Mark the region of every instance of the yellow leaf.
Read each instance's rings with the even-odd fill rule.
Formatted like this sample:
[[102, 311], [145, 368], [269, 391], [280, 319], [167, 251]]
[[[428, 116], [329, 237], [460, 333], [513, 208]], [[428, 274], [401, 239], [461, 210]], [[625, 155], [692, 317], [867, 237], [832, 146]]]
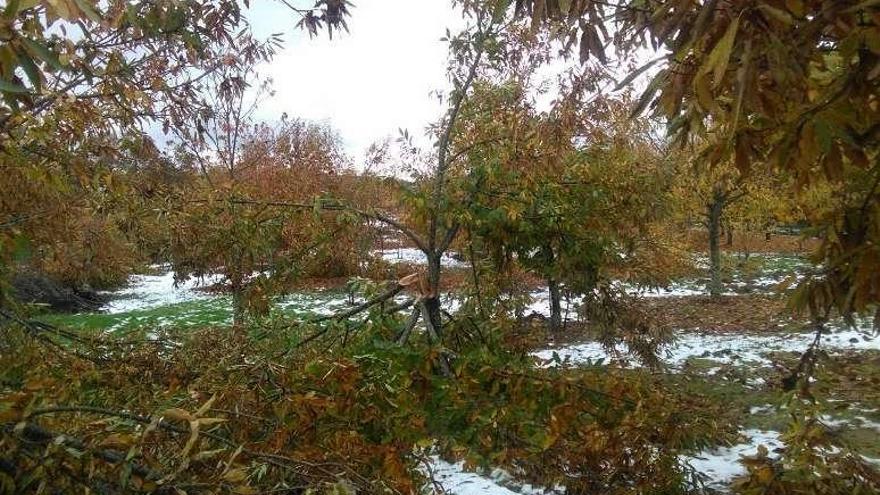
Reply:
[[101, 447], [116, 449], [126, 449], [134, 444], [135, 440], [132, 436], [124, 434], [112, 434], [102, 440], [100, 444]]
[[199, 421], [190, 421], [190, 428], [191, 434], [181, 453], [181, 457], [187, 457], [189, 453], [195, 445], [199, 435]]
[[727, 69], [728, 64], [734, 45], [740, 21], [738, 16], [730, 24], [722, 37], [715, 45], [700, 69], [700, 74], [704, 74], [713, 73], [713, 82], [715, 87], [719, 86]]
[[171, 408], [164, 410], [161, 414], [164, 418], [176, 421], [184, 421], [189, 422], [193, 421], [194, 417], [187, 411], [183, 409], [179, 408]]
[[804, 8], [804, 4], [803, 0], [785, 0], [785, 4], [787, 9], [793, 14], [798, 17], [803, 17], [805, 12]]
[[769, 17], [778, 21], [786, 25], [790, 25], [793, 24], [794, 20], [790, 14], [784, 10], [778, 9], [769, 5], [765, 4], [761, 4], [757, 7], [761, 10]]
[[236, 468], [226, 472], [223, 476], [223, 480], [227, 482], [235, 484], [240, 483], [246, 480], [248, 475], [245, 469], [240, 468]]
[[702, 108], [706, 111], [711, 111], [714, 107], [714, 99], [709, 82], [708, 77], [704, 75], [698, 76], [694, 79], [694, 90], [697, 97], [697, 101]]
[[774, 477], [774, 472], [771, 466], [766, 465], [759, 468], [755, 471], [755, 476], [761, 484], [765, 484], [769, 483]]
[[209, 426], [227, 421], [225, 418], [200, 418], [193, 421], [199, 423], [200, 426]]
[[226, 447], [214, 450], [204, 451], [197, 453], [194, 457], [195, 460], [202, 461], [210, 459], [217, 456], [217, 455], [226, 451]]
[[215, 401], [217, 397], [216, 393], [199, 408], [195, 414], [195, 417], [200, 417], [206, 414], [210, 409]]

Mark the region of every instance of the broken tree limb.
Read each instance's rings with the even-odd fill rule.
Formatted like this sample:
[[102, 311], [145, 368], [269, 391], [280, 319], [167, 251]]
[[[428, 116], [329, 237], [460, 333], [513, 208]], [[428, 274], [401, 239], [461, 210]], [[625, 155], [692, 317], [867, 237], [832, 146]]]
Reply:
[[[126, 454], [115, 450], [107, 449], [92, 449], [83, 442], [65, 434], [59, 434], [45, 429], [38, 425], [28, 422], [6, 424], [3, 429], [5, 433], [15, 435], [28, 442], [40, 445], [44, 445], [54, 442], [77, 450], [90, 452], [97, 458], [110, 464], [114, 465], [126, 462]], [[132, 473], [145, 480], [156, 481], [164, 477], [159, 473], [139, 463], [130, 463]], [[173, 487], [167, 487], [163, 492], [173, 493]]]
[[412, 313], [405, 326], [400, 333], [396, 339], [397, 345], [405, 345], [408, 340], [410, 334], [413, 329], [418, 321], [421, 313], [421, 305], [416, 305], [413, 309]]
[[407, 309], [413, 306], [418, 300], [411, 298], [399, 304], [393, 306], [389, 308], [384, 311], [385, 314], [393, 314]]
[[[427, 332], [430, 340], [438, 345], [442, 345], [438, 331], [434, 326], [429, 317], [425, 317], [424, 319]], [[452, 373], [451, 368], [447, 354], [441, 350], [440, 361], [439, 359], [441, 371], [445, 377], [451, 377]], [[424, 301], [421, 302], [421, 311], [426, 315], [428, 314], [428, 309]]]
[[356, 315], [374, 306], [393, 298], [403, 290], [405, 286], [395, 283], [391, 288], [380, 294], [355, 307], [340, 313], [317, 318], [309, 322], [312, 323], [319, 323], [332, 320], [343, 320]]
[[[393, 298], [406, 288], [399, 283], [395, 283], [392, 287], [380, 294], [353, 308], [337, 314], [320, 317], [303, 323], [312, 324], [317, 324], [329, 321], [342, 321], [352, 317], [364, 311]], [[292, 351], [302, 347], [326, 334], [330, 329], [330, 327], [324, 327], [276, 356], [276, 359], [286, 356]]]
[[[364, 487], [369, 486], [369, 481], [347, 467], [333, 463], [316, 463], [304, 460], [296, 459], [279, 454], [268, 453], [250, 449], [235, 441], [213, 432], [200, 430], [199, 435], [231, 448], [238, 449], [243, 453], [251, 457], [261, 459], [276, 467], [293, 473], [301, 477], [317, 477], [313, 472], [320, 473], [320, 477], [327, 479], [337, 479], [340, 469], [350, 476]], [[91, 406], [71, 405], [66, 405], [36, 409], [26, 416], [26, 420], [31, 420], [36, 417], [50, 414], [81, 413], [120, 418], [146, 425], [154, 424], [160, 429], [178, 434], [190, 434], [189, 429], [177, 425], [164, 418], [144, 415]], [[33, 430], [44, 435], [51, 433], [32, 423], [25, 423], [34, 426], [43, 431]], [[14, 428], [14, 423], [6, 426]], [[53, 439], [58, 435], [53, 435], [49, 440]]]

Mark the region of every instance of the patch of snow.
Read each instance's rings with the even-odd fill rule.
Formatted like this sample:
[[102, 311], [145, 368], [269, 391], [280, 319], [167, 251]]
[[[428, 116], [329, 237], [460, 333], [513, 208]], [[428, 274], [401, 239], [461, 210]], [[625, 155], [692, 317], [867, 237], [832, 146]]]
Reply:
[[749, 415], [754, 415], [761, 414], [770, 413], [774, 411], [776, 407], [771, 404], [767, 404], [762, 406], [752, 406], [749, 411]]
[[426, 474], [431, 477], [436, 485], [430, 483], [426, 487], [426, 492], [439, 491], [437, 485], [441, 486], [443, 491], [451, 495], [544, 495], [564, 493], [564, 489], [560, 487], [551, 490], [540, 488], [527, 484], [518, 485], [511, 475], [502, 469], [495, 469], [487, 475], [465, 470], [463, 460], [456, 463], [450, 463], [435, 455], [429, 457], [430, 469]]
[[700, 473], [708, 477], [707, 485], [716, 488], [723, 488], [736, 477], [746, 474], [746, 468], [739, 462], [743, 456], [755, 456], [759, 445], [764, 445], [772, 458], [774, 450], [783, 446], [779, 433], [774, 431], [752, 430], [744, 430], [743, 435], [749, 438], [748, 442], [738, 444], [728, 447], [719, 447], [705, 450], [693, 456], [683, 456], [682, 459]]
[[[416, 248], [402, 248], [397, 248], [373, 251], [373, 254], [392, 264], [400, 264], [427, 265], [427, 259], [424, 253], [420, 250]], [[453, 258], [449, 253], [445, 253], [441, 258], [441, 266], [452, 268], [465, 268], [470, 266], [466, 261]]]
[[831, 415], [822, 415], [820, 418], [825, 425], [832, 428], [849, 427], [873, 429], [879, 431], [880, 431], [880, 423], [877, 422], [863, 416], [855, 416], [851, 418], [837, 418]]
[[213, 297], [212, 295], [202, 292], [196, 289], [212, 285], [222, 280], [222, 276], [212, 276], [201, 279], [191, 278], [175, 285], [174, 271], [167, 271], [158, 275], [132, 275], [129, 279], [129, 285], [121, 290], [106, 293], [113, 299], [101, 309], [106, 312], [112, 314], [153, 308]]
[[[814, 333], [784, 333], [768, 335], [735, 334], [727, 333], [722, 334], [714, 333], [708, 334], [677, 332], [675, 340], [665, 351], [665, 362], [672, 367], [681, 367], [689, 358], [704, 358], [723, 364], [750, 364], [760, 366], [768, 366], [772, 362], [766, 355], [771, 352], [802, 352], [808, 348], [814, 337]], [[573, 365], [593, 363], [599, 359], [611, 360], [617, 356], [611, 355], [597, 342], [587, 342], [555, 349], [547, 349], [533, 353], [538, 358], [547, 361], [547, 365], [553, 365], [554, 354], [565, 364]], [[853, 328], [834, 329], [831, 333], [823, 335], [821, 344], [824, 349], [839, 351], [846, 350], [880, 350], [880, 337], [872, 337], [870, 328]], [[625, 354], [627, 350], [625, 344], [620, 344], [616, 350], [621, 354]]]
[[[527, 315], [534, 313], [548, 317], [550, 316], [550, 300], [549, 289], [546, 287], [530, 292], [531, 303], [525, 309], [524, 314]], [[576, 315], [576, 310], [583, 299], [580, 295], [570, 298], [570, 301], [564, 300], [561, 302], [564, 318], [568, 318]]]
[[[708, 291], [704, 288], [698, 288], [688, 284], [671, 284], [668, 288], [650, 289], [628, 289], [629, 294], [648, 298], [659, 297], [674, 297], [695, 296], [706, 295]], [[723, 295], [734, 295], [737, 293], [728, 291], [721, 294]]]
[[765, 385], [766, 385], [767, 381], [762, 377], [751, 377], [746, 379], [746, 384], [752, 387], [759, 387]]
[[[764, 445], [767, 449], [770, 457], [778, 457], [777, 450], [783, 447], [779, 432], [751, 429], [741, 432], [746, 441], [732, 446], [710, 448], [693, 455], [681, 456], [681, 459], [707, 478], [707, 485], [712, 488], [723, 489], [735, 478], [746, 474], [746, 469], [740, 462], [743, 457], [756, 455], [759, 445]], [[429, 459], [434, 482], [449, 494], [462, 495], [475, 495], [479, 494], [498, 495], [529, 494], [538, 495], [564, 493], [564, 487], [557, 487], [551, 490], [524, 485], [519, 486], [515, 485], [509, 473], [497, 468], [487, 475], [466, 471], [463, 462], [450, 463], [432, 455]], [[437, 488], [429, 483], [425, 490], [429, 492]]]

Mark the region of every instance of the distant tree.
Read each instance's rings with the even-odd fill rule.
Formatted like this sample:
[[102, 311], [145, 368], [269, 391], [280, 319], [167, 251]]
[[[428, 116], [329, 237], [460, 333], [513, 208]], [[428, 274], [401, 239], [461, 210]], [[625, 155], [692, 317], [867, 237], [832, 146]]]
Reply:
[[[126, 203], [124, 209], [109, 210], [124, 204], [118, 198], [135, 198], [115, 171], [132, 159], [124, 143], [133, 141], [142, 150], [155, 149], [144, 132], [145, 126], [181, 127], [195, 123], [206, 110], [200, 98], [201, 82], [218, 71], [250, 65], [268, 58], [279, 41], [273, 37], [267, 45], [254, 40], [247, 29], [241, 2], [227, 0], [216, 2], [181, 2], [168, 0], [137, 2], [124, 0], [30, 1], [6, 1], [0, 19], [4, 42], [0, 48], [0, 150], [0, 183], [5, 199], [2, 207], [6, 219], [0, 228], [0, 259], [4, 268], [12, 267], [26, 246], [44, 260], [54, 257], [53, 272], [65, 272], [64, 280], [100, 279], [117, 281], [132, 268], [136, 257], [111, 255], [114, 246], [132, 246], [124, 237], [109, 238], [118, 222], [133, 227], [134, 201]], [[300, 7], [288, 4], [307, 30], [344, 28], [349, 7], [345, 1], [321, 1]], [[100, 251], [80, 262], [76, 253], [84, 254], [91, 250]], [[59, 248], [84, 243], [89, 249]], [[86, 237], [72, 244], [69, 240], [77, 235]], [[81, 267], [75, 277], [69, 268]]]
[[823, 270], [802, 284], [803, 297], [797, 299], [824, 317], [832, 307], [845, 315], [865, 311], [880, 302], [880, 283], [875, 261], [880, 258], [880, 233], [875, 227], [880, 217], [880, 159], [880, 113], [877, 102], [880, 86], [880, 6], [875, 2], [802, 0], [794, 1], [620, 2], [589, 1], [510, 0], [505, 2], [517, 15], [529, 18], [535, 31], [544, 28], [585, 62], [597, 60], [599, 65], [608, 65], [609, 44], [621, 61], [655, 48], [659, 57], [635, 69], [622, 81], [624, 85], [656, 69], [636, 106], [637, 114], [647, 109], [667, 120], [671, 137], [685, 143], [693, 136], [707, 141], [705, 156], [712, 164], [731, 163], [744, 174], [760, 163], [789, 175], [795, 190], [820, 181], [844, 184], [848, 201], [838, 204], [834, 214], [823, 217], [814, 227], [825, 234], [817, 254]]
[[[622, 101], [600, 99], [583, 106], [573, 95], [560, 102], [548, 113], [536, 112], [528, 101], [525, 89], [514, 81], [500, 86], [479, 86], [465, 112], [465, 121], [474, 129], [491, 129], [493, 137], [477, 133], [469, 139], [486, 143], [469, 152], [474, 199], [462, 215], [470, 220], [465, 225], [486, 244], [487, 248], [499, 264], [514, 263], [546, 280], [550, 297], [550, 327], [554, 332], [562, 329], [562, 294], [591, 295], [601, 285], [609, 285], [614, 277], [630, 278], [646, 252], [642, 247], [655, 245], [659, 239], [652, 234], [648, 225], [664, 217], [670, 206], [665, 199], [672, 169], [665, 163], [647, 124], [627, 122]], [[659, 272], [652, 275], [655, 283], [665, 275]]]
[[195, 165], [200, 177], [195, 187], [177, 193], [168, 215], [171, 238], [169, 256], [178, 279], [220, 274], [232, 294], [233, 326], [241, 327], [250, 308], [256, 314], [268, 312], [270, 299], [295, 275], [299, 274], [324, 234], [331, 231], [332, 215], [324, 211], [319, 200], [327, 191], [328, 178], [335, 178], [345, 164], [346, 159], [336, 134], [324, 127], [286, 118], [273, 127], [254, 122], [253, 114], [269, 92], [268, 84], [261, 84], [253, 67], [232, 64], [220, 68], [204, 79], [204, 109], [193, 127], [189, 122], [173, 129], [177, 140], [179, 159]]
[[790, 193], [789, 185], [777, 175], [754, 168], [748, 176], [743, 176], [731, 165], [721, 164], [713, 166], [699, 163], [699, 159], [684, 152], [677, 154], [680, 169], [673, 189], [678, 203], [680, 217], [688, 228], [687, 222], [696, 211], [701, 224], [706, 230], [708, 237], [707, 251], [709, 255], [709, 276], [708, 292], [713, 297], [719, 297], [722, 293], [721, 238], [723, 224], [729, 232], [736, 226], [744, 231], [750, 225], [758, 224], [766, 229], [775, 222], [787, 220], [797, 214], [797, 201]]
[[[198, 81], [216, 69], [216, 64], [204, 62], [220, 60], [225, 64], [249, 63], [248, 57], [263, 55], [248, 49], [254, 42], [247, 30], [240, 30], [247, 24], [242, 7], [249, 3], [234, 0], [181, 2], [170, 0], [139, 2], [127, 0], [27, 1], [15, 0], [6, 3], [3, 13], [4, 45], [0, 65], [0, 135], [5, 140], [18, 140], [24, 131], [35, 127], [55, 125], [68, 132], [83, 131], [87, 123], [89, 132], [109, 132], [152, 119], [169, 122], [189, 119], [198, 109], [189, 105], [196, 99]], [[301, 20], [299, 25], [314, 34], [319, 29], [345, 28], [349, 2], [321, 0], [311, 5], [284, 2]]]

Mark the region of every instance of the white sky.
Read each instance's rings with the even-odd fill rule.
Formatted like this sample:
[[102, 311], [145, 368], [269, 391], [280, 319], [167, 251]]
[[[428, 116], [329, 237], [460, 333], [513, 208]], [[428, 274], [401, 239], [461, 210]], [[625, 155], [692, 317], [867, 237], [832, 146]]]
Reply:
[[[279, 0], [252, 0], [252, 6], [247, 15], [256, 36], [264, 40], [272, 33], [283, 33], [284, 46], [270, 64], [260, 68], [261, 75], [272, 78], [275, 95], [260, 106], [255, 118], [269, 122], [276, 121], [285, 112], [291, 117], [327, 123], [339, 132], [356, 167], [362, 166], [364, 153], [370, 144], [387, 137], [398, 137], [398, 129], [406, 129], [423, 149], [431, 142], [423, 137], [425, 127], [439, 118], [446, 108], [430, 93], [450, 87], [447, 77], [448, 45], [441, 40], [448, 28], [454, 34], [466, 25], [460, 12], [452, 8], [451, 0], [355, 0], [348, 23], [350, 32], [335, 33], [332, 41], [324, 31], [314, 38], [294, 26], [300, 18]], [[540, 77], [552, 80], [568, 66], [578, 62], [558, 60], [541, 69]], [[300, 7], [312, 6], [315, 0], [286, 0]], [[646, 52], [635, 57], [639, 63], [649, 60], [652, 55]], [[552, 92], [537, 99], [546, 104], [554, 96]]]
[[[439, 117], [444, 109], [430, 92], [446, 89], [447, 45], [439, 40], [449, 27], [453, 32], [464, 24], [459, 13], [453, 10], [449, 0], [356, 0], [349, 22], [350, 33], [335, 33], [332, 41], [324, 34], [313, 39], [293, 27], [299, 18], [276, 0], [255, 1], [248, 15], [256, 35], [263, 38], [276, 31], [284, 34], [284, 47], [272, 62], [259, 71], [273, 80], [274, 97], [263, 104], [257, 116], [259, 120], [274, 121], [286, 112], [289, 116], [327, 122], [341, 133], [348, 151], [359, 165], [365, 149], [373, 142], [388, 136], [397, 136], [399, 128], [408, 129], [413, 136], [422, 136], [426, 125]], [[307, 0], [299, 0], [298, 5], [308, 4]]]

